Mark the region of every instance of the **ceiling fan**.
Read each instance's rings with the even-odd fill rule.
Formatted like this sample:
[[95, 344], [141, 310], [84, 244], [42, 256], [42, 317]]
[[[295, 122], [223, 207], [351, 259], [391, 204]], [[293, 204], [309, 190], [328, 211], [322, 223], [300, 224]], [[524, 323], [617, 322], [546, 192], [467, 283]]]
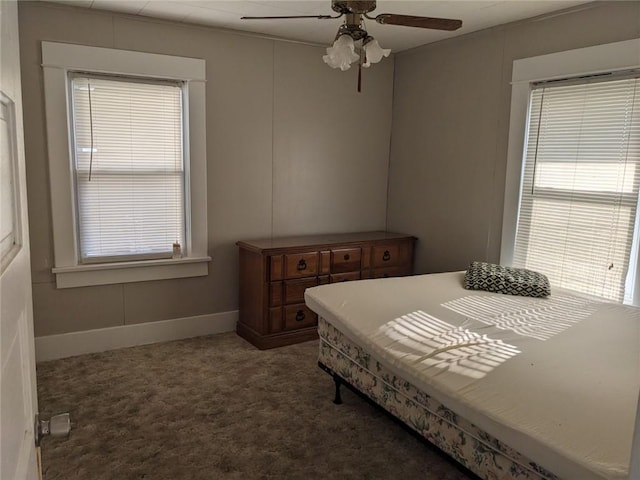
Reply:
[[[390, 49], [382, 49], [377, 41], [365, 31], [364, 19], [372, 20], [383, 25], [395, 25], [451, 31], [459, 29], [462, 25], [461, 20], [384, 13], [373, 16], [367, 15], [376, 8], [376, 0], [363, 1], [331, 0], [331, 7], [339, 15], [258, 16], [242, 16], [242, 20], [285, 19], [299, 19], [303, 18], [326, 19], [336, 19], [345, 16], [344, 22], [339, 28], [332, 47], [327, 48], [327, 55], [323, 56], [323, 61], [333, 68], [339, 68], [344, 71], [350, 68], [351, 64], [357, 61], [359, 66], [358, 83], [358, 93], [361, 89], [361, 80], [360, 67], [368, 68], [372, 63], [377, 63], [390, 54]], [[358, 48], [355, 42], [362, 42]]]

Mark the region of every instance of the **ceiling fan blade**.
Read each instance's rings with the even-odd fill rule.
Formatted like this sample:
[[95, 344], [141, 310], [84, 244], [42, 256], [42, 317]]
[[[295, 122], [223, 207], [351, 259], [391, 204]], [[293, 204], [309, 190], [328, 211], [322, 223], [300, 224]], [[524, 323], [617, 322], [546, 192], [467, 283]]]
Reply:
[[252, 20], [275, 19], [300, 19], [304, 18], [325, 19], [331, 19], [338, 18], [343, 15], [336, 16], [326, 15], [301, 15], [297, 16], [244, 16], [240, 19], [247, 20]]
[[382, 24], [388, 24], [415, 27], [422, 28], [453, 31], [458, 29], [463, 25], [461, 20], [438, 18], [405, 15], [387, 14], [380, 14], [375, 17], [376, 22]]

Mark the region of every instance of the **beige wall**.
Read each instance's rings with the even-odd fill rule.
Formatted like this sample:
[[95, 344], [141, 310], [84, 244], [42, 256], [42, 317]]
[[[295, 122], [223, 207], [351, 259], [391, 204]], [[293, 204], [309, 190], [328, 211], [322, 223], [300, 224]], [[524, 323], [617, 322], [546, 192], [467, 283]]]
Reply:
[[392, 135], [389, 179], [388, 226], [390, 230], [407, 232], [417, 236], [416, 272], [423, 273], [463, 269], [473, 260], [499, 261], [509, 121], [512, 63], [516, 59], [640, 37], [640, 2], [596, 2], [573, 12], [501, 26], [433, 44], [396, 55]]
[[[36, 336], [237, 310], [237, 254], [235, 242], [240, 239], [321, 232], [337, 232], [385, 229], [386, 216], [386, 191], [392, 103], [393, 59], [388, 59], [365, 72], [362, 94], [356, 94], [356, 71], [342, 72], [329, 69], [321, 60], [322, 48], [244, 36], [193, 26], [41, 3], [19, 2], [20, 39], [30, 223]], [[44, 40], [203, 58], [207, 61], [207, 137], [209, 253], [213, 258], [208, 277], [58, 290], [52, 273], [53, 251], [40, 44]]]

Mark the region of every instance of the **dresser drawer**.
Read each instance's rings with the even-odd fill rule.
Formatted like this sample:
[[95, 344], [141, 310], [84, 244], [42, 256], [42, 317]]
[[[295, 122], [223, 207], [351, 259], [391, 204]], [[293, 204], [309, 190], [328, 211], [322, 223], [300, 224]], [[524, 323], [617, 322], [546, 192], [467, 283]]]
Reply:
[[352, 272], [340, 274], [330, 275], [330, 283], [336, 283], [348, 281], [358, 280], [361, 278], [361, 274], [358, 270], [358, 272]]
[[372, 261], [372, 265], [374, 268], [381, 267], [389, 267], [398, 265], [399, 261], [399, 247], [396, 243], [391, 245], [381, 245], [373, 247]]
[[360, 271], [361, 267], [361, 248], [349, 248], [347, 249], [341, 249], [331, 250], [331, 265], [330, 270], [332, 274], [350, 272]]
[[285, 281], [284, 288], [284, 303], [289, 304], [304, 303], [304, 291], [308, 288], [318, 285], [318, 279], [314, 277], [309, 279], [291, 280]]
[[310, 252], [306, 253], [286, 254], [284, 256], [284, 271], [286, 279], [314, 276], [318, 274], [318, 252]]
[[303, 304], [299, 304], [295, 305], [291, 305], [284, 307], [284, 330], [293, 330], [313, 326], [317, 324], [317, 315]]
[[402, 266], [398, 266], [400, 267], [396, 267], [378, 268], [373, 270], [373, 278], [382, 278], [403, 276], [408, 275], [411, 273], [409, 268]]

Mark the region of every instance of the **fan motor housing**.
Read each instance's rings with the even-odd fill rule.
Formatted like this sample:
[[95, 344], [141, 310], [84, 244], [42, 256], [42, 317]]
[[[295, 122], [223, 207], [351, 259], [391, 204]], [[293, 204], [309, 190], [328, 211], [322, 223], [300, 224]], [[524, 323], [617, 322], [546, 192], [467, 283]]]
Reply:
[[376, 7], [376, 0], [366, 1], [335, 0], [332, 0], [332, 9], [338, 13], [347, 14], [351, 13], [358, 14], [364, 14], [373, 11]]
[[337, 34], [336, 39], [342, 35], [349, 35], [355, 41], [361, 40], [367, 38], [368, 34], [364, 29], [359, 26], [359, 24], [348, 23], [348, 22], [340, 26]]

